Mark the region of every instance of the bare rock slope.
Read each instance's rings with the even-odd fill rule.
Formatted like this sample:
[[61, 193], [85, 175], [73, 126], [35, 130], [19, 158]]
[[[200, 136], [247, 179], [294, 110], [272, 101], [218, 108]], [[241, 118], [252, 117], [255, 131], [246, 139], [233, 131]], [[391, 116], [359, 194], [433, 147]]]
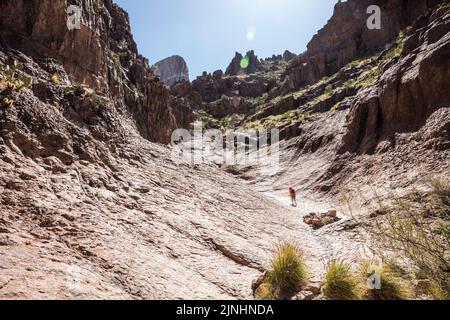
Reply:
[[[168, 147], [149, 142], [139, 134], [132, 114], [125, 109], [113, 109], [106, 98], [89, 120], [83, 118], [84, 111], [95, 110], [89, 88], [74, 88], [47, 80], [40, 83], [40, 91], [32, 87], [13, 92], [14, 104], [1, 109], [0, 174], [0, 298], [26, 299], [107, 298], [146, 299], [251, 298], [250, 283], [266, 267], [273, 245], [282, 239], [300, 242], [310, 260], [313, 274], [320, 276], [327, 257], [345, 249], [331, 246], [326, 238], [317, 237], [301, 222], [300, 213], [292, 211], [258, 193], [254, 188], [213, 166], [192, 167], [173, 163]], [[38, 63], [16, 51], [4, 50], [0, 56], [1, 65], [13, 58], [24, 64], [23, 70], [33, 70], [40, 79], [47, 79], [51, 76]], [[348, 235], [340, 236], [340, 243], [350, 250], [358, 250], [359, 244]]]

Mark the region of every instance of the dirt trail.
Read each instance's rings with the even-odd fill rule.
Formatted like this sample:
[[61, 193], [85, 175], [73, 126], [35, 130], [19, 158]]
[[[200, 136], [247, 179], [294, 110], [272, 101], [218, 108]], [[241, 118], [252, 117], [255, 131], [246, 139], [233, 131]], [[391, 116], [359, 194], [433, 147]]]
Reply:
[[291, 239], [298, 243], [303, 250], [313, 278], [315, 280], [319, 280], [323, 277], [326, 265], [329, 260], [335, 258], [346, 258], [346, 260], [351, 260], [361, 255], [367, 254], [367, 250], [361, 230], [345, 230], [347, 226], [352, 225], [351, 218], [344, 218], [339, 222], [335, 224], [327, 226], [319, 230], [314, 230], [303, 222], [303, 217], [312, 212], [325, 212], [334, 207], [307, 198], [299, 199], [299, 206], [295, 208], [290, 205], [290, 200], [288, 196], [284, 196], [278, 193], [265, 193], [265, 196], [279, 204], [283, 209], [283, 215], [280, 215], [280, 223], [288, 227], [293, 233], [289, 235], [281, 235], [285, 238]]

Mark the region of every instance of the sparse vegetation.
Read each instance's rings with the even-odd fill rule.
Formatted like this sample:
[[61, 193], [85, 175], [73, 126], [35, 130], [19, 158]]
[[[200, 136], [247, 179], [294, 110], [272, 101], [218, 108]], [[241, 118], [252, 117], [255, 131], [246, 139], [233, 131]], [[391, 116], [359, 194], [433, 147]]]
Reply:
[[333, 300], [358, 300], [362, 298], [362, 285], [359, 277], [358, 277], [352, 273], [350, 264], [340, 260], [333, 260], [328, 265], [323, 287], [323, 293], [326, 298]]
[[92, 105], [96, 111], [100, 110], [101, 108], [104, 104], [104, 98], [103, 98], [94, 92], [90, 97], [90, 98]]
[[220, 125], [218, 120], [213, 117], [208, 113], [204, 110], [193, 110], [194, 116], [197, 121], [201, 121], [205, 129], [216, 129], [220, 128]]
[[439, 12], [450, 7], [450, 0], [443, 0], [441, 4], [439, 4], [436, 11]]
[[346, 81], [343, 85], [344, 88], [347, 89], [354, 88], [356, 84], [356, 81], [352, 79], [350, 79]]
[[23, 69], [23, 65], [15, 60], [12, 66], [7, 65], [6, 67], [0, 67], [0, 90], [8, 89], [14, 91], [18, 91], [30, 87], [32, 83], [32, 77], [24, 75], [22, 76], [18, 75], [19, 71]]
[[71, 96], [84, 97], [90, 94], [91, 91], [87, 85], [79, 83], [75, 83], [75, 84], [71, 86], [66, 88], [66, 94], [67, 96]]
[[224, 131], [235, 129], [243, 119], [244, 119], [245, 115], [237, 114], [233, 114], [226, 116], [226, 117], [219, 120], [219, 125], [221, 130]]
[[308, 281], [308, 274], [302, 252], [296, 244], [288, 243], [281, 243], [278, 247], [272, 261], [271, 266], [263, 286], [264, 290], [259, 290], [257, 298], [260, 299], [288, 299], [297, 293]]
[[52, 75], [51, 79], [50, 79], [52, 83], [56, 85], [60, 85], [61, 84], [61, 80], [59, 76], [57, 74], [53, 74], [55, 75]]
[[268, 96], [268, 94], [266, 93], [262, 95], [257, 97], [246, 97], [242, 98], [244, 102], [245, 103], [255, 108], [257, 108], [264, 105], [266, 103]]
[[100, 110], [103, 105], [105, 105], [105, 98], [97, 94], [93, 89], [89, 88], [90, 87], [85, 84], [77, 83], [72, 86], [67, 88], [66, 89], [66, 97], [75, 97], [79, 99], [86, 100], [90, 100], [90, 105], [94, 108], [92, 109], [96, 111]]
[[23, 65], [14, 60], [13, 65], [0, 68], [0, 101], [2, 106], [6, 108], [10, 107], [14, 104], [14, 100], [12, 95], [13, 91], [18, 91], [22, 90], [31, 86], [32, 82], [32, 77], [25, 75], [19, 75], [19, 71], [23, 69]]
[[114, 52], [112, 52], [112, 58], [113, 60], [116, 64], [120, 64], [120, 55], [118, 53]]
[[345, 68], [346, 69], [360, 69], [365, 67], [375, 62], [376, 61], [376, 57], [368, 57], [370, 58], [355, 60], [349, 63]]
[[92, 3], [92, 9], [94, 14], [104, 14], [108, 11], [107, 10], [102, 2], [98, 0], [93, 0]]
[[285, 71], [289, 63], [284, 60], [280, 60], [276, 62], [271, 60], [267, 60], [262, 63], [263, 71], [259, 71], [254, 74], [256, 76], [263, 77], [268, 80], [278, 80]]
[[127, 50], [128, 48], [128, 41], [127, 43], [126, 39], [123, 39], [119, 42], [118, 47], [121, 50]]
[[391, 196], [389, 205], [383, 204], [383, 215], [374, 215], [374, 220], [369, 229], [374, 239], [380, 254], [385, 252], [403, 257], [409, 261], [417, 269], [417, 273], [425, 276], [431, 283], [430, 294], [437, 298], [450, 299], [450, 222], [450, 183], [447, 178], [434, 178], [427, 181], [429, 191], [419, 191], [415, 190], [404, 196]]
[[251, 122], [247, 122], [243, 125], [245, 129], [268, 129], [284, 127], [297, 123], [301, 123], [313, 120], [315, 117], [315, 115], [310, 113], [303, 113], [298, 110], [289, 111], [284, 113], [280, 115], [275, 115], [264, 118], [263, 119]]
[[140, 98], [144, 97], [144, 94], [138, 84], [133, 83], [129, 81], [123, 81], [123, 84], [129, 89], [135, 93], [136, 98]]

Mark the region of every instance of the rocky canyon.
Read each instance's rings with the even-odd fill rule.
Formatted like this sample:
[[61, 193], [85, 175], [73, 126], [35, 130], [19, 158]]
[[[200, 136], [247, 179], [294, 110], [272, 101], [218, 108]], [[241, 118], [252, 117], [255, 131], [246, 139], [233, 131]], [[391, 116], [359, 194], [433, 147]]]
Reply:
[[[378, 218], [390, 216], [378, 206], [382, 202], [415, 194], [421, 199], [414, 207], [426, 206], [426, 225], [442, 224], [439, 270], [448, 275], [450, 191], [446, 189], [450, 168], [450, 2], [435, 0], [410, 0], [338, 1], [327, 24], [310, 40], [306, 51], [297, 55], [288, 51], [261, 59], [254, 50], [235, 54], [225, 71], [205, 72], [190, 81], [188, 66], [181, 56], [173, 56], [154, 64], [138, 53], [127, 13], [111, 0], [0, 0], [0, 299], [255, 299], [263, 286], [264, 276], [271, 273], [273, 253], [280, 243], [293, 242], [301, 249], [309, 275], [305, 285], [287, 299], [328, 299], [325, 279], [331, 259], [348, 259], [355, 268], [357, 259], [372, 259], [380, 249], [370, 227], [378, 227]], [[277, 171], [272, 172], [273, 162], [221, 164], [213, 163], [194, 164], [173, 159], [173, 132], [179, 128], [191, 133], [198, 122], [221, 133], [278, 129], [279, 141], [269, 141], [271, 153], [279, 160]], [[438, 282], [444, 298], [447, 280], [410, 276], [415, 297], [431, 299], [429, 292], [419, 292], [420, 284]], [[366, 24], [368, 6], [377, 5], [382, 11], [381, 29], [369, 30]], [[80, 28], [68, 29], [68, 7], [82, 8]], [[290, 206], [288, 187], [297, 189], [299, 207]], [[425, 201], [438, 194], [441, 207]], [[405, 271], [409, 276], [418, 274], [419, 264]], [[412, 266], [406, 254], [398, 264]]]

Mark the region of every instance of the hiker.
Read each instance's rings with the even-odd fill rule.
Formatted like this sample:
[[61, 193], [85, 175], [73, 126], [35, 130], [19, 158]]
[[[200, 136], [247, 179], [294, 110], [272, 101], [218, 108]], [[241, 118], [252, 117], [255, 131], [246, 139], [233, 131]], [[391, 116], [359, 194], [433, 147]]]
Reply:
[[293, 207], [297, 207], [298, 203], [297, 205], [296, 194], [295, 188], [294, 190], [291, 186], [291, 188], [289, 188], [289, 193], [291, 198], [292, 204]]

